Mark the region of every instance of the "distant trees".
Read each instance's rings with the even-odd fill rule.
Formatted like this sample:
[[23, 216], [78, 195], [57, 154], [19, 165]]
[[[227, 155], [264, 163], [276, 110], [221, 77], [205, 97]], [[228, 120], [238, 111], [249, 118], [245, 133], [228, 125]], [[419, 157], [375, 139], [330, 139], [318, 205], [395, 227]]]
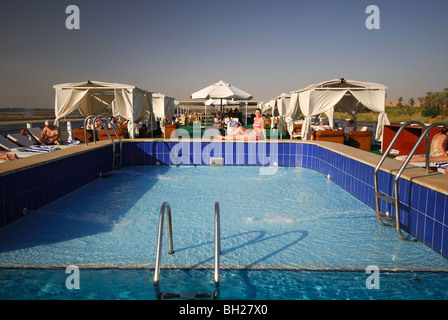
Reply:
[[448, 115], [448, 88], [446, 88], [441, 92], [427, 92], [425, 97], [421, 98], [422, 100], [422, 115], [428, 117], [435, 117], [439, 115]]

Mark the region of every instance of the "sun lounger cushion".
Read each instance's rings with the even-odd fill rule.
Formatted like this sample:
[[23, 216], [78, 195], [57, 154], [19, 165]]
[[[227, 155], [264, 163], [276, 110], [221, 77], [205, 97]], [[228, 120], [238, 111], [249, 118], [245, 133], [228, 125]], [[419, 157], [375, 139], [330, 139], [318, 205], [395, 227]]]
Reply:
[[34, 128], [29, 128], [27, 129], [28, 133], [29, 133], [38, 141], [40, 141], [42, 132], [42, 129], [38, 128], [40, 127], [36, 127]]
[[15, 149], [19, 148], [20, 146], [16, 144], [10, 140], [5, 137], [1, 135], [0, 136], [0, 147], [5, 150], [8, 151], [12, 151]]
[[8, 133], [7, 138], [13, 141], [21, 146], [25, 147], [29, 147], [35, 145], [34, 141], [33, 141], [29, 139], [25, 136], [21, 134], [9, 134]]

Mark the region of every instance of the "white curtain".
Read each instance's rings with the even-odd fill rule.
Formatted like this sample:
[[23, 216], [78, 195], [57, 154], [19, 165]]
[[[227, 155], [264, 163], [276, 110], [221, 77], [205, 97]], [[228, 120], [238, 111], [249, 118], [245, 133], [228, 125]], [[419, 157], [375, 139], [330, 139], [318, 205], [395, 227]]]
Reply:
[[356, 90], [350, 90], [350, 93], [360, 102], [365, 106], [370, 109], [376, 112], [379, 112], [377, 129], [375, 139], [380, 141], [382, 140], [383, 126], [390, 124], [389, 120], [385, 111], [385, 90], [364, 90], [360, 91]]
[[128, 121], [128, 134], [131, 139], [135, 138], [135, 131], [136, 127], [135, 124], [143, 118], [147, 114], [151, 113], [151, 100], [150, 93], [146, 93], [139, 90], [120, 89], [115, 91], [115, 99], [113, 108], [114, 108], [113, 114], [118, 115]]
[[[69, 89], [71, 90], [56, 89], [55, 102], [55, 118], [56, 116], [55, 122], [69, 114], [77, 109], [83, 99], [86, 97], [88, 90], [75, 90]], [[91, 114], [82, 115], [86, 117]]]
[[294, 131], [294, 118], [299, 115], [301, 111], [300, 106], [298, 102], [298, 95], [300, 95], [296, 92], [291, 94], [291, 97], [289, 101], [287, 113], [285, 118], [286, 126], [287, 124], [287, 129], [291, 137]]
[[152, 98], [152, 102], [153, 106], [154, 116], [159, 119], [161, 130], [164, 133], [166, 121], [165, 118], [166, 118], [171, 121], [171, 117], [174, 115], [174, 98], [171, 98], [166, 96], [162, 94], [154, 94]]
[[302, 139], [304, 140], [308, 139], [308, 138], [311, 133], [311, 117], [324, 113], [326, 113], [329, 118], [330, 126], [333, 126], [334, 107], [341, 99], [348, 90], [339, 90], [335, 91], [327, 90], [321, 90], [313, 91], [307, 90], [299, 93], [299, 103], [301, 110], [305, 117], [304, 123], [302, 127]]

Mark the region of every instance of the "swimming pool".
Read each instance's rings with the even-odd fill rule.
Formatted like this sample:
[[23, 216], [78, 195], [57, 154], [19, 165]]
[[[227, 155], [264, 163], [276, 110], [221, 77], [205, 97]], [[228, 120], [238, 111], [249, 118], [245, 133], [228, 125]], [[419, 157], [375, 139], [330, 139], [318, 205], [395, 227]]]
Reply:
[[[36, 277], [51, 278], [45, 272], [56, 274], [57, 283], [39, 287], [41, 298], [67, 298], [93, 299], [100, 297], [96, 290], [100, 290], [88, 276], [101, 278], [103, 272], [95, 269], [109, 269], [105, 274], [115, 283], [115, 274], [120, 272], [140, 280], [127, 282], [129, 289], [107, 290], [112, 293], [103, 297], [129, 299], [141, 297], [138, 286], [152, 286], [151, 274], [154, 266], [159, 211], [162, 203], [168, 201], [172, 210], [174, 255], [168, 255], [165, 235], [160, 286], [165, 291], [185, 290], [181, 288], [171, 288], [169, 278], [188, 278], [184, 273], [200, 272], [206, 274], [206, 286], [212, 282], [214, 203], [220, 202], [221, 220], [222, 275], [220, 299], [315, 299], [319, 296], [312, 290], [307, 294], [296, 288], [300, 280], [300, 288], [326, 288], [320, 298], [350, 299], [381, 298], [407, 298], [431, 299], [432, 295], [420, 290], [398, 290], [398, 294], [391, 294], [389, 290], [366, 290], [366, 268], [373, 265], [378, 267], [383, 283], [395, 283], [396, 288], [417, 287], [436, 292], [448, 292], [442, 287], [448, 268], [448, 261], [420, 243], [413, 243], [400, 240], [393, 229], [381, 226], [377, 221], [373, 210], [319, 173], [310, 169], [281, 167], [274, 175], [260, 175], [259, 167], [145, 166], [125, 168], [115, 172], [108, 178], [101, 178], [55, 201], [0, 230], [0, 258], [2, 281], [14, 286], [12, 273], [17, 272], [21, 280], [34, 273]], [[88, 286], [87, 293], [83, 291], [67, 292], [64, 269], [69, 265], [77, 265], [81, 271], [81, 287]], [[268, 279], [274, 283], [277, 276], [283, 278], [275, 290], [262, 290]], [[358, 288], [364, 293], [351, 295], [356, 290], [340, 289], [340, 283], [348, 283], [347, 288]], [[236, 278], [252, 279], [248, 281], [231, 282]], [[19, 293], [13, 299], [27, 298]], [[324, 281], [325, 277], [342, 281]], [[437, 294], [437, 298], [446, 299], [446, 295]], [[33, 270], [34, 267], [56, 270]], [[10, 297], [4, 290], [0, 296]], [[197, 283], [194, 276], [189, 282]]]

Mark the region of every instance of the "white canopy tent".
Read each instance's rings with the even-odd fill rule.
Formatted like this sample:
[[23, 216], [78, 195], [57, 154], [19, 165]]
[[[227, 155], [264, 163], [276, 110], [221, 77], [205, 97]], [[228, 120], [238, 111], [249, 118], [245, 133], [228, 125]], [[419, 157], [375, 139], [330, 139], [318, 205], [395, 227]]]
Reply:
[[166, 119], [170, 120], [175, 114], [175, 110], [176, 106], [175, 99], [160, 93], [155, 93], [152, 95], [152, 99], [154, 115], [160, 122], [160, 127], [162, 132], [165, 132]]
[[[141, 89], [135, 86], [123, 84], [101, 82], [97, 81], [86, 81], [88, 82], [69, 83], [54, 85], [55, 93], [55, 122], [76, 110], [78, 110], [85, 117], [104, 113], [109, 105], [113, 102], [113, 114], [122, 118], [128, 120], [128, 130], [130, 138], [134, 138], [135, 131], [134, 124], [139, 121], [147, 114], [152, 114], [152, 92]], [[151, 121], [151, 128], [154, 122]]]
[[289, 133], [292, 134], [294, 128], [293, 119], [302, 112], [305, 118], [302, 128], [302, 139], [307, 139], [311, 133], [311, 117], [324, 113], [328, 116], [330, 126], [333, 126], [334, 107], [337, 105], [347, 112], [351, 114], [352, 119], [356, 120], [356, 114], [360, 110], [361, 104], [370, 109], [379, 113], [377, 129], [375, 137], [376, 140], [382, 140], [383, 125], [390, 124], [385, 109], [385, 92], [387, 87], [381, 84], [340, 79], [332, 80], [312, 85], [300, 90], [291, 92], [291, 97], [286, 118]]
[[283, 132], [285, 128], [285, 120], [286, 116], [290, 114], [289, 108], [291, 96], [290, 94], [282, 93], [282, 94], [271, 100], [259, 103], [258, 106], [262, 111], [262, 113], [270, 110], [272, 115], [271, 120], [271, 129], [275, 127], [276, 120], [279, 120], [278, 132]]

